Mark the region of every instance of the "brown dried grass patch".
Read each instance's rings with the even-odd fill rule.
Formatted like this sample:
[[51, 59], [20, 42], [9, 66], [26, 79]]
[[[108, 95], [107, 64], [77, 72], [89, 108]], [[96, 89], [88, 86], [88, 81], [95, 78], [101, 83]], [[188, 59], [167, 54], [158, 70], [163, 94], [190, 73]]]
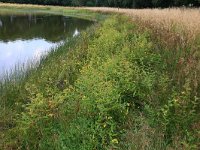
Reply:
[[115, 12], [122, 13], [131, 17], [135, 20], [139, 19], [150, 24], [154, 26], [159, 27], [159, 29], [168, 30], [174, 30], [178, 32], [186, 32], [188, 36], [189, 33], [190, 38], [194, 39], [195, 36], [200, 34], [200, 9], [194, 8], [193, 9], [189, 8], [181, 8], [161, 9], [123, 9], [113, 8], [95, 7], [89, 8], [91, 7], [87, 7], [83, 9], [86, 9], [94, 11], [111, 12]]

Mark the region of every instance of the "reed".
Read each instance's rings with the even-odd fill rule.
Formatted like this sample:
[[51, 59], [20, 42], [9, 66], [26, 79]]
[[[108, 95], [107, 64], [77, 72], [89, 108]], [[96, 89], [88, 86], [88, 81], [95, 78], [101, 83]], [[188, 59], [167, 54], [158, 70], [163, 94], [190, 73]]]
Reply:
[[[129, 9], [105, 8], [99, 7], [94, 8], [92, 8], [88, 7], [83, 9], [86, 9], [95, 11], [108, 12], [115, 12], [122, 13], [129, 16], [135, 20], [135, 19], [139, 19], [146, 22], [146, 21], [150, 24], [164, 30], [171, 30], [176, 26], [177, 26], [177, 30], [179, 30], [182, 32], [186, 32], [188, 36], [192, 39], [193, 39], [200, 34], [200, 12], [199, 8], [178, 8], [158, 9]], [[162, 30], [159, 31], [162, 32]]]

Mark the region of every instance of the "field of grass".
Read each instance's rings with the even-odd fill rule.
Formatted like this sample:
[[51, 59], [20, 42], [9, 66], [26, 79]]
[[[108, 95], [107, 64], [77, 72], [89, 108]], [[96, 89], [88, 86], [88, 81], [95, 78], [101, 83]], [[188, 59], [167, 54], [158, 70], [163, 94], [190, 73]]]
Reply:
[[[6, 9], [39, 11], [78, 16], [86, 16], [90, 19], [98, 20], [99, 22], [76, 38], [57, 48], [44, 58], [42, 58], [38, 67], [32, 68], [24, 73], [0, 82], [0, 149], [65, 149], [69, 150], [118, 149], [126, 150], [167, 149], [199, 149], [200, 145], [200, 99], [200, 56], [199, 17], [197, 9], [132, 10], [100, 8], [84, 8], [97, 11], [93, 12], [76, 8], [23, 5], [13, 5], [1, 4], [0, 8]], [[122, 12], [123, 14], [108, 15], [98, 11]], [[196, 20], [191, 17], [188, 17], [196, 14]]]

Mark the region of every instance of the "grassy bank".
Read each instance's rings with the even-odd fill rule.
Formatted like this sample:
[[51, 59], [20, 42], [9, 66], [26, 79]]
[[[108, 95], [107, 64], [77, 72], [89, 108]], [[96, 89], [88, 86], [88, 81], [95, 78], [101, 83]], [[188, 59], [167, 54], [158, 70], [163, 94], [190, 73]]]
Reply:
[[0, 7], [2, 11], [6, 13], [6, 11], [9, 13], [13, 11], [14, 11], [16, 15], [17, 11], [19, 14], [22, 13], [44, 13], [68, 16], [84, 19], [92, 20], [93, 21], [97, 21], [104, 20], [106, 16], [105, 12], [104, 14], [90, 11], [88, 10], [84, 10], [73, 7], [69, 7], [53, 6], [32, 5], [22, 4], [14, 4], [4, 3], [0, 3]]
[[[136, 24], [131, 18], [120, 15], [109, 16], [109, 17], [80, 35], [78, 39], [72, 39], [67, 43], [59, 47], [50, 53], [47, 57], [42, 59], [38, 67], [25, 73], [22, 79], [16, 80], [10, 80], [5, 84], [1, 84], [0, 92], [1, 110], [4, 110], [0, 117], [1, 149], [84, 149], [82, 150], [100, 149], [198, 149], [199, 145], [199, 76], [198, 68], [199, 58], [197, 51], [199, 47], [199, 37], [195, 36], [195, 42], [188, 41], [184, 46], [181, 42], [177, 42], [180, 36], [175, 36], [177, 32], [173, 31], [157, 30], [157, 27], [153, 28], [140, 18]], [[169, 38], [175, 38], [170, 43], [166, 42], [166, 35]]]

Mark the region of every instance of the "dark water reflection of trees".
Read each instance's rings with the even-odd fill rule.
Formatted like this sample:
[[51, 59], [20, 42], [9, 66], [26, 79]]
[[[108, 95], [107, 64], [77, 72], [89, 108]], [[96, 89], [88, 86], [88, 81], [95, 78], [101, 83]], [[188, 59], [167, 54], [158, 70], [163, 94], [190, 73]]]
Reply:
[[0, 41], [6, 42], [9, 41], [14, 41], [18, 39], [24, 40], [28, 40], [36, 38], [43, 39], [44, 39], [50, 42], [58, 42], [65, 39], [67, 37], [71, 37], [76, 31], [80, 31], [83, 30], [91, 24], [93, 22], [86, 20], [80, 19], [62, 16], [46, 15], [31, 14], [27, 15], [1, 15], [0, 13]]

